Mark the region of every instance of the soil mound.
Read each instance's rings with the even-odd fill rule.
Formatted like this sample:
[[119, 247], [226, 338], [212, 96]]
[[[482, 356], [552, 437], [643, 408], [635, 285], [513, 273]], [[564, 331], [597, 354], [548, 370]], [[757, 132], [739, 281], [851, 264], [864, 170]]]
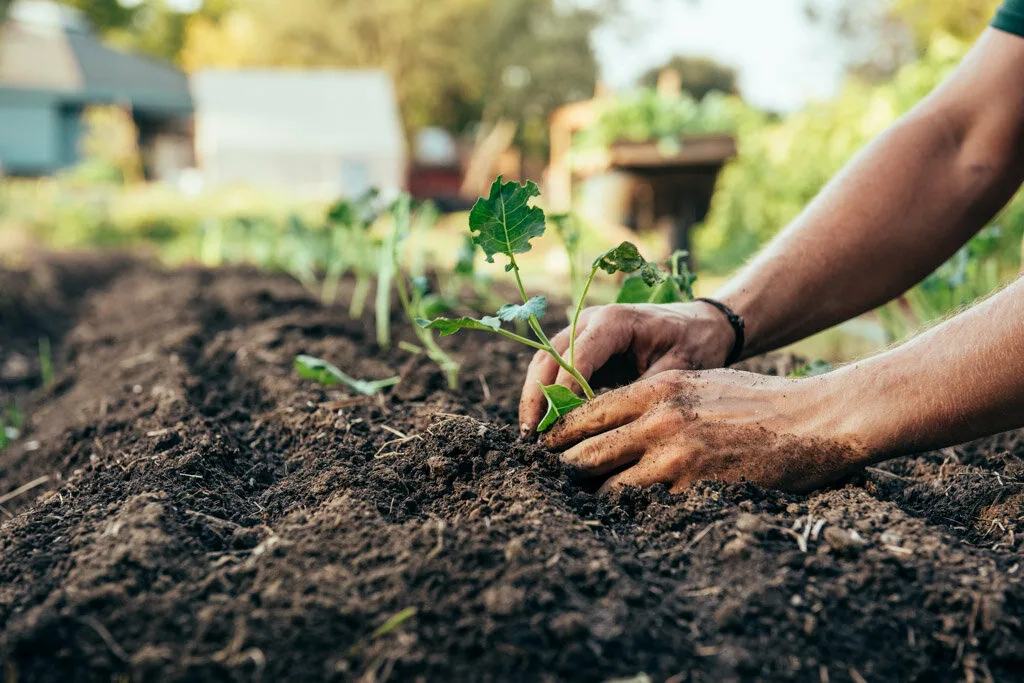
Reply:
[[[451, 392], [426, 359], [375, 349], [369, 322], [350, 322], [341, 308], [324, 309], [291, 280], [244, 269], [160, 271], [121, 264], [74, 281], [58, 270], [44, 290], [4, 290], [0, 365], [14, 353], [30, 359], [40, 329], [53, 337], [57, 375], [52, 386], [18, 395], [27, 418], [24, 436], [0, 455], [0, 650], [8, 681], [609, 681], [1006, 681], [1022, 679], [1024, 599], [1019, 548], [1024, 497], [1024, 444], [1014, 435], [893, 462], [839, 488], [801, 498], [746, 485], [701, 484], [676, 497], [659, 488], [602, 499], [575, 486], [550, 453], [516, 438], [514, 410], [527, 355], [511, 343], [478, 337], [455, 348], [463, 367], [460, 392]], [[403, 383], [387, 395], [367, 399], [301, 382], [291, 368], [297, 352], [323, 356], [357, 377], [403, 376]], [[757, 362], [761, 371], [786, 372], [792, 363], [779, 356]], [[0, 402], [15, 398], [10, 386], [0, 388]], [[35, 481], [36, 487], [12, 497], [5, 495]], [[37, 300], [64, 302], [41, 309]]]

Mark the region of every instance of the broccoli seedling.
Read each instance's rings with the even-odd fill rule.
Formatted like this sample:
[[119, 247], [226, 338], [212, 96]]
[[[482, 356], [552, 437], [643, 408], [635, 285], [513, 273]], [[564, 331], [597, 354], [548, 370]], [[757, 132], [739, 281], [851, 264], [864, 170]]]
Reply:
[[[660, 276], [664, 276], [655, 264], [647, 262], [632, 243], [625, 242], [601, 255], [593, 261], [588, 277], [571, 315], [571, 338], [568, 359], [557, 351], [539, 323], [547, 311], [548, 303], [544, 296], [528, 297], [515, 256], [532, 250], [531, 241], [544, 235], [546, 226], [543, 210], [529, 203], [540, 194], [538, 186], [531, 181], [521, 185], [514, 182], [504, 182], [500, 176], [492, 186], [488, 197], [479, 199], [470, 213], [469, 226], [474, 242], [482, 249], [488, 262], [493, 263], [495, 255], [507, 258], [505, 270], [513, 274], [522, 303], [508, 303], [500, 307], [495, 316], [485, 316], [480, 319], [465, 317], [456, 319], [442, 318], [417, 320], [420, 328], [437, 331], [442, 337], [467, 329], [496, 333], [548, 354], [577, 381], [585, 396], [584, 400], [561, 386], [542, 386], [550, 409], [538, 429], [547, 429], [561, 416], [595, 397], [592, 388], [575, 366], [575, 339], [577, 326], [587, 295], [598, 271], [632, 273], [640, 271], [654, 285]], [[503, 329], [502, 322], [524, 321], [537, 340]]]
[[693, 284], [697, 277], [690, 272], [687, 262], [688, 252], [680, 250], [673, 253], [668, 264], [670, 270], [666, 273], [651, 264], [641, 269], [640, 273], [631, 275], [625, 279], [615, 303], [637, 304], [642, 303], [651, 303], [660, 304], [684, 302], [693, 300]]
[[295, 359], [295, 368], [301, 378], [317, 382], [324, 386], [343, 384], [363, 395], [370, 396], [377, 394], [383, 389], [400, 383], [400, 377], [393, 377], [380, 380], [359, 380], [351, 377], [329, 362], [312, 356], [304, 355], [298, 355]]

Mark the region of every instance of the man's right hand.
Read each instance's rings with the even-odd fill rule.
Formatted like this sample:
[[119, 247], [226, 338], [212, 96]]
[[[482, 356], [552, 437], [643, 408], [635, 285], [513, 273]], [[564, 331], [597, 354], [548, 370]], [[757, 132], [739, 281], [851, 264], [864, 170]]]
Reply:
[[[735, 340], [734, 332], [725, 316], [711, 305], [699, 302], [676, 304], [615, 304], [588, 308], [581, 314], [576, 333], [576, 368], [587, 381], [613, 359], [624, 359], [635, 366], [635, 373], [642, 379], [668, 370], [694, 370], [721, 368]], [[525, 436], [536, 429], [546, 410], [547, 402], [538, 383], [545, 385], [559, 384], [579, 393], [580, 387], [546, 352], [538, 351], [528, 369], [519, 408], [521, 433]], [[567, 328], [551, 339], [557, 351], [568, 361], [570, 332]]]

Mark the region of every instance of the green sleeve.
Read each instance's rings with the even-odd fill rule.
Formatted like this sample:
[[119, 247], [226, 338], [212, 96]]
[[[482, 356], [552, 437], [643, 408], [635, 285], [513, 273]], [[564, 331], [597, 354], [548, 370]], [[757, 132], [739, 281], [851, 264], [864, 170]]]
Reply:
[[997, 13], [995, 18], [992, 23], [993, 27], [1019, 36], [1024, 37], [1024, 0], [1006, 0]]

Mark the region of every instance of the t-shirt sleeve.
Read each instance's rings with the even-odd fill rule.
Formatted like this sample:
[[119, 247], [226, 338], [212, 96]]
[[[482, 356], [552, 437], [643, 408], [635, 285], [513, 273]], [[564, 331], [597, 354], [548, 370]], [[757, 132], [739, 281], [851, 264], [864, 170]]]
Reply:
[[1006, 0], [997, 13], [995, 18], [992, 23], [993, 27], [1019, 36], [1024, 37], [1024, 0]]

